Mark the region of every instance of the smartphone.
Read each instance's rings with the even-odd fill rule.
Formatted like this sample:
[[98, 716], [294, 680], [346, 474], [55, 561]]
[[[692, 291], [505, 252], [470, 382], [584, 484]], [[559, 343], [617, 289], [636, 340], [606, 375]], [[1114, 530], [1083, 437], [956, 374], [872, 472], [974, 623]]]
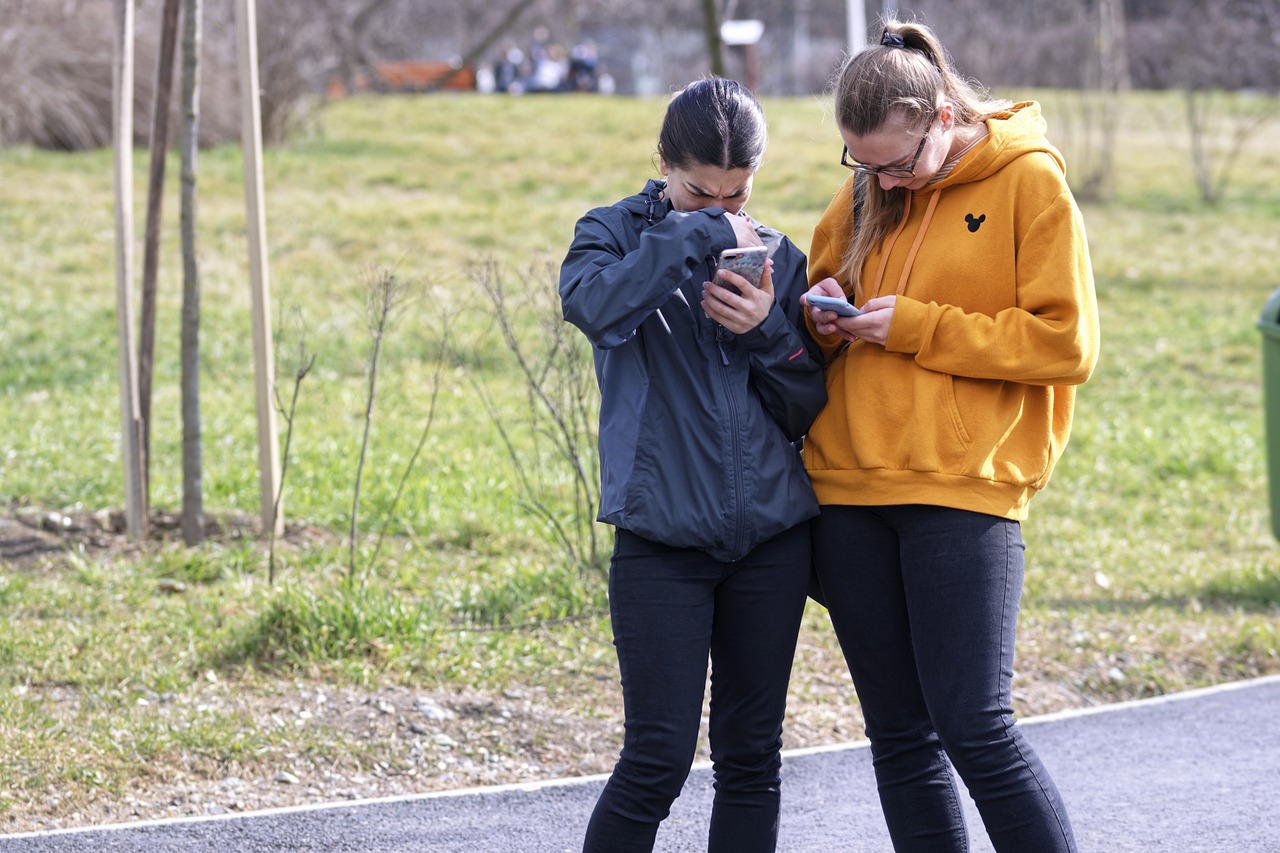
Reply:
[[759, 287], [768, 255], [768, 248], [763, 246], [729, 248], [721, 252], [717, 266], [718, 270], [723, 269], [736, 273], [747, 279], [754, 287]]
[[861, 315], [862, 311], [843, 299], [814, 294], [809, 294], [806, 298], [809, 306], [836, 312], [840, 316], [847, 317]]

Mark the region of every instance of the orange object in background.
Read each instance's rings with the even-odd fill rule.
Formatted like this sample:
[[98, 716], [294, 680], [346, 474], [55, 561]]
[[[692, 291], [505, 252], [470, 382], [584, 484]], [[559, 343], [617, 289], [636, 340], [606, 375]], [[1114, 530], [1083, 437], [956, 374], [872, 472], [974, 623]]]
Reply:
[[[474, 69], [466, 66], [459, 68], [446, 61], [401, 61], [379, 63], [374, 66], [374, 80], [365, 74], [356, 75], [353, 87], [354, 91], [422, 92], [436, 90], [470, 91], [476, 89], [476, 77]], [[326, 88], [327, 97], [338, 98], [350, 93], [340, 79], [332, 78]]]

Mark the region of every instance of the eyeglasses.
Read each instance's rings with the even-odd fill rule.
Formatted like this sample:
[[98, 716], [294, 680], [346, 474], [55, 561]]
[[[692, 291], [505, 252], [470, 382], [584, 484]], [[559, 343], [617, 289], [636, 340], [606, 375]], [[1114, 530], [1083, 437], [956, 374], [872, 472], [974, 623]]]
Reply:
[[899, 166], [890, 166], [880, 167], [864, 164], [849, 158], [847, 144], [843, 148], [840, 163], [847, 168], [859, 173], [875, 176], [882, 175], [893, 178], [910, 178], [915, 177], [915, 167], [920, 157], [932, 126], [932, 121], [922, 138], [909, 165], [905, 167]]

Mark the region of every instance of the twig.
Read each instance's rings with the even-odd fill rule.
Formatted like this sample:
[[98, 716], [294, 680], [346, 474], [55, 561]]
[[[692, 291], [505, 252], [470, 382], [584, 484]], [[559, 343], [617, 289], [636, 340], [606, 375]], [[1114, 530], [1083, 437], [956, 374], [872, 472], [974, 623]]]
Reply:
[[[493, 315], [507, 347], [515, 359], [525, 383], [534, 438], [544, 437], [572, 470], [573, 508], [570, 529], [538, 495], [529, 471], [509, 433], [506, 422], [491, 395], [469, 370], [465, 371], [499, 433], [521, 488], [522, 504], [545, 522], [548, 531], [573, 562], [584, 568], [596, 568], [601, 563], [594, 519], [598, 505], [598, 460], [592, 436], [594, 382], [589, 365], [581, 360], [558, 311], [539, 312], [545, 315], [542, 330], [546, 349], [534, 360], [512, 321], [518, 312], [509, 308], [498, 265], [491, 260], [478, 264], [472, 280], [487, 295], [495, 310]], [[525, 281], [524, 294], [542, 293], [542, 282]]]
[[397, 311], [408, 298], [408, 289], [396, 276], [392, 269], [376, 268], [366, 283], [366, 313], [373, 342], [373, 350], [370, 358], [368, 390], [361, 447], [358, 458], [353, 494], [350, 533], [348, 584], [354, 584], [356, 570], [356, 555], [358, 535], [358, 519], [363, 475], [372, 425], [379, 367], [383, 341]]
[[308, 374], [314, 365], [316, 357], [313, 353], [308, 359], [305, 349], [305, 344], [299, 344], [300, 365], [295, 371], [295, 380], [290, 403], [287, 411], [280, 398], [278, 384], [274, 388], [277, 409], [281, 414], [287, 425], [280, 477], [273, 503], [272, 523], [269, 541], [269, 586], [274, 586], [275, 570], [275, 549], [277, 537], [276, 530], [280, 516], [280, 510], [285, 480], [289, 468], [291, 446], [294, 427], [294, 419], [299, 392], [302, 381]]
[[386, 534], [395, 509], [402, 495], [410, 474], [414, 468], [427, 439], [432, 427], [444, 368], [446, 363], [449, 346], [450, 318], [446, 313], [443, 317], [441, 342], [437, 356], [436, 370], [433, 376], [431, 396], [426, 422], [413, 453], [403, 472], [379, 533], [367, 568], [371, 573], [374, 569]]

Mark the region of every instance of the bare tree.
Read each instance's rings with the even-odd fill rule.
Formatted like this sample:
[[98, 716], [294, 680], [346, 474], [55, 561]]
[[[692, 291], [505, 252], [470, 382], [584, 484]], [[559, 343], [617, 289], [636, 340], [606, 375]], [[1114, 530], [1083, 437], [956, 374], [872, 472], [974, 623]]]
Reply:
[[1194, 178], [1201, 200], [1214, 205], [1222, 199], [1240, 155], [1248, 141], [1269, 124], [1278, 112], [1276, 101], [1271, 98], [1262, 99], [1210, 89], [1187, 88], [1183, 93], [1186, 110], [1190, 158]]
[[1061, 100], [1065, 107], [1060, 134], [1070, 148], [1072, 185], [1080, 199], [1100, 200], [1112, 183], [1114, 155], [1122, 110], [1122, 94], [1130, 89], [1130, 76], [1127, 51], [1127, 21], [1122, 0], [1098, 0], [1095, 10], [1082, 8], [1081, 31], [1094, 33], [1094, 38], [1082, 41], [1083, 81], [1078, 89], [1064, 91]]
[[[276, 553], [277, 531], [280, 526], [280, 516], [284, 487], [290, 464], [298, 399], [302, 383], [314, 366], [316, 357], [314, 353], [309, 353], [306, 346], [304, 325], [299, 317], [299, 339], [297, 357], [294, 367], [294, 383], [290, 401], [287, 407], [281, 398], [278, 382], [273, 383], [277, 409], [286, 423], [286, 433], [281, 463], [281, 471], [273, 503], [269, 537], [268, 584], [273, 586], [276, 572]], [[281, 339], [278, 333], [276, 339]]]
[[354, 4], [345, 0], [320, 0], [318, 4], [330, 39], [335, 49], [337, 73], [346, 91], [355, 91], [357, 79], [360, 75], [373, 79], [375, 61], [368, 43], [371, 26], [380, 12], [386, 9], [394, 0], [367, 0]]
[[139, 397], [144, 511], [149, 504], [151, 445], [151, 413], [157, 283], [162, 207], [167, 155], [169, 146], [170, 107], [180, 5], [180, 0], [164, 0], [151, 123], [150, 161], [145, 229], [141, 308], [139, 330]]
[[202, 428], [199, 395], [199, 350], [200, 284], [196, 240], [200, 73], [202, 0], [183, 0], [183, 120], [180, 138], [181, 160], [181, 207], [180, 224], [183, 260], [183, 293], [181, 335], [181, 399], [183, 434], [183, 495], [182, 528], [184, 540], [188, 545], [198, 544], [203, 538], [204, 519], [202, 485]]
[[[81, 150], [110, 146], [112, 139], [112, 41], [103, 35], [111, 32], [114, 11], [110, 3], [83, 4], [84, 8], [72, 10], [61, 4], [0, 0], [0, 111], [0, 145], [29, 144], [56, 150]], [[147, 88], [151, 66], [146, 62], [153, 45], [147, 26], [135, 27], [135, 90], [131, 99], [136, 116], [146, 115], [146, 105], [137, 101], [136, 92]]]
[[428, 91], [445, 87], [453, 76], [482, 59], [504, 35], [509, 32], [533, 4], [527, 0], [522, 0], [511, 7], [505, 15], [474, 44], [469, 46], [459, 61], [455, 65], [453, 71], [437, 79], [428, 89]]
[[375, 572], [377, 560], [395, 514], [396, 509], [424, 448], [432, 430], [445, 368], [448, 363], [448, 355], [450, 346], [451, 318], [447, 312], [441, 316], [440, 335], [436, 359], [436, 366], [432, 379], [429, 406], [423, 426], [413, 452], [402, 473], [397, 485], [396, 491], [386, 512], [369, 561], [369, 572]]
[[[1182, 0], [1166, 19], [1142, 22], [1133, 41], [1159, 48], [1143, 53], [1139, 69], [1146, 78], [1161, 79], [1183, 94], [1190, 165], [1198, 192], [1203, 201], [1214, 204], [1224, 195], [1239, 155], [1248, 141], [1270, 123], [1277, 113], [1276, 98], [1252, 98], [1248, 93], [1255, 88], [1275, 92], [1280, 86], [1280, 39], [1269, 25], [1277, 19], [1275, 0], [1229, 0], [1220, 3], [1207, 0]], [[1229, 51], [1230, 61], [1224, 61], [1224, 51]]]

